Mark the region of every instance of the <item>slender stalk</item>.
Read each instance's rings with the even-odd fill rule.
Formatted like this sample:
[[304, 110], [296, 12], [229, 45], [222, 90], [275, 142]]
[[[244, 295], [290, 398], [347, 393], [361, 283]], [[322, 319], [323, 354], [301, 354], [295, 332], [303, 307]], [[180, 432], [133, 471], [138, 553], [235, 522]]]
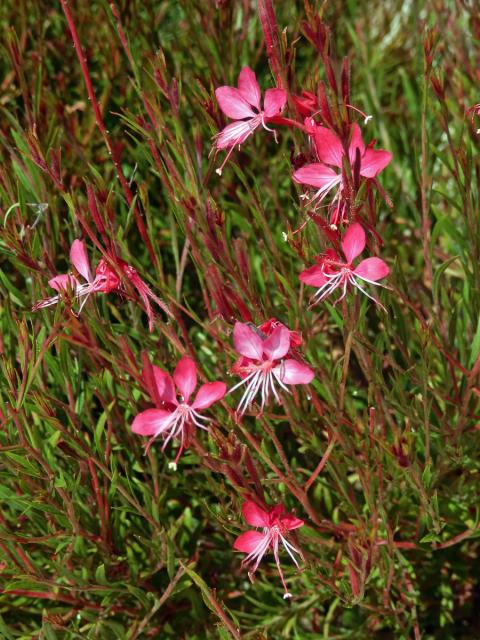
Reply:
[[305, 492], [307, 492], [323, 469], [328, 461], [331, 454], [336, 443], [336, 439], [334, 435], [330, 440], [326, 450], [319, 463], [315, 469], [306, 483], [304, 488]]
[[141, 213], [136, 203], [134, 203], [134, 197], [126, 178], [121, 167], [121, 160], [116, 148], [111, 142], [95, 93], [88, 68], [87, 60], [82, 48], [73, 16], [70, 10], [68, 0], [61, 0], [62, 8], [67, 21], [84, 79], [89, 99], [92, 105], [95, 117], [96, 123], [102, 135], [109, 154], [111, 157], [116, 171], [117, 177], [121, 185], [129, 207], [133, 206], [136, 224], [139, 232], [145, 244], [153, 262], [156, 263], [157, 259], [144, 224]]
[[427, 125], [426, 118], [427, 114], [430, 68], [425, 57], [424, 63], [422, 107], [421, 118], [421, 147], [422, 151], [421, 168], [421, 196], [422, 218], [423, 251], [424, 263], [424, 268], [423, 277], [425, 285], [430, 288], [433, 281], [433, 271], [430, 254], [431, 252], [431, 236], [428, 198], [427, 193], [429, 189], [428, 165], [427, 142]]

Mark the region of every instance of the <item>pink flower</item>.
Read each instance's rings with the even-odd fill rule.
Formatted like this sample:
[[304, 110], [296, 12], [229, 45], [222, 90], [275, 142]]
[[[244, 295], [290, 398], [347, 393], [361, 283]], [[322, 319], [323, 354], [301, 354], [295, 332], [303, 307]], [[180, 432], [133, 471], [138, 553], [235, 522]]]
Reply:
[[237, 409], [237, 414], [241, 416], [253, 402], [256, 396], [260, 391], [261, 399], [261, 412], [272, 394], [279, 403], [280, 398], [275, 385], [290, 393], [286, 385], [309, 384], [314, 376], [314, 372], [306, 365], [293, 358], [286, 358], [292, 346], [292, 333], [285, 326], [280, 324], [266, 337], [260, 332], [251, 328], [248, 324], [236, 322], [233, 333], [235, 350], [242, 356], [234, 368], [234, 372], [240, 375], [243, 379], [228, 392], [232, 392], [241, 386], [247, 385]]
[[70, 252], [70, 260], [76, 271], [86, 282], [82, 284], [76, 276], [70, 273], [58, 275], [48, 281], [49, 285], [59, 293], [55, 296], [39, 301], [32, 308], [32, 312], [58, 303], [61, 298], [60, 293], [71, 289], [75, 299], [82, 300], [80, 305], [79, 312], [81, 311], [90, 294], [95, 293], [102, 293], [107, 294], [114, 291], [122, 292], [122, 283], [118, 271], [126, 277], [138, 292], [144, 303], [149, 322], [149, 330], [153, 331], [153, 313], [150, 302], [150, 298], [154, 301], [170, 316], [172, 315], [166, 304], [154, 294], [145, 282], [141, 279], [136, 270], [117, 256], [111, 256], [111, 260], [115, 263], [117, 269], [113, 268], [105, 259], [101, 259], [95, 271], [95, 278], [93, 278], [84, 242], [77, 239], [72, 244]]
[[317, 264], [303, 271], [299, 277], [301, 281], [310, 286], [319, 287], [314, 296], [314, 303], [321, 302], [337, 288], [343, 287], [342, 294], [335, 304], [345, 297], [348, 285], [353, 285], [382, 308], [380, 302], [366, 292], [359, 283], [358, 279], [377, 286], [383, 286], [376, 282], [389, 274], [389, 268], [384, 261], [376, 257], [371, 257], [363, 260], [355, 267], [351, 264], [364, 250], [366, 243], [365, 233], [360, 223], [353, 223], [345, 233], [342, 240], [342, 248], [346, 261], [343, 261], [333, 249], [327, 250], [325, 254], [316, 258]]
[[[150, 436], [145, 451], [146, 453], [154, 440], [160, 435], [164, 437], [163, 452], [172, 438], [180, 438], [180, 447], [175, 462], [177, 462], [184, 448], [188, 443], [190, 432], [192, 426], [207, 430], [205, 423], [210, 420], [198, 413], [225, 397], [227, 388], [224, 382], [212, 382], [201, 385], [193, 402], [189, 400], [197, 385], [196, 365], [193, 359], [184, 356], [178, 363], [172, 378], [169, 374], [156, 366], [151, 367], [152, 374], [149, 380], [149, 372], [144, 370], [145, 379], [157, 408], [147, 409], [136, 416], [132, 424], [133, 433], [144, 436]], [[181, 393], [178, 400], [175, 388]]]
[[83, 299], [80, 305], [80, 312], [90, 293], [108, 293], [118, 287], [120, 282], [118, 276], [107, 278], [102, 275], [97, 275], [93, 278], [84, 242], [80, 240], [76, 239], [72, 244], [70, 251], [70, 260], [77, 273], [86, 281], [82, 284], [74, 274], [59, 274], [48, 281], [48, 284], [60, 294], [40, 301], [35, 304], [32, 309], [33, 311], [50, 306], [57, 303], [61, 299], [60, 292], [64, 292], [71, 288], [75, 299]]
[[[345, 152], [344, 147], [339, 137], [331, 130], [322, 126], [315, 126], [313, 134], [316, 150], [320, 162], [307, 165], [294, 172], [293, 179], [298, 183], [310, 186], [318, 189], [312, 199], [320, 203], [334, 188], [338, 187], [332, 203], [332, 215], [331, 224], [336, 226], [345, 221], [346, 211], [346, 201], [344, 197], [345, 183], [342, 169]], [[352, 170], [356, 161], [357, 149], [360, 157], [359, 175], [366, 179], [373, 179], [389, 164], [393, 155], [387, 151], [373, 149], [371, 145], [365, 148], [359, 124], [353, 124], [351, 130], [351, 138], [348, 150], [348, 160]], [[330, 167], [335, 167], [341, 171], [336, 171]]]
[[235, 121], [224, 128], [216, 137], [216, 150], [230, 149], [221, 167], [215, 171], [220, 175], [235, 145], [240, 145], [261, 125], [268, 131], [273, 131], [266, 126], [267, 122], [279, 114], [284, 108], [287, 98], [287, 93], [283, 89], [272, 88], [266, 90], [262, 110], [261, 105], [261, 92], [254, 72], [247, 66], [241, 70], [238, 80], [238, 88], [226, 86], [218, 87], [215, 92], [218, 103], [224, 114]]
[[285, 590], [284, 598], [292, 597], [287, 588], [280, 564], [279, 553], [279, 541], [281, 543], [298, 568], [300, 568], [294, 553], [298, 554], [304, 562], [304, 558], [301, 551], [293, 546], [287, 539], [288, 532], [302, 526], [305, 522], [286, 512], [283, 505], [278, 505], [268, 511], [264, 511], [251, 501], [247, 501], [242, 506], [243, 515], [247, 523], [254, 527], [260, 528], [264, 531], [248, 531], [240, 535], [234, 542], [234, 549], [249, 554], [242, 560], [242, 566], [246, 564], [253, 565], [248, 573], [250, 580], [253, 580], [253, 576], [266, 552], [272, 548], [277, 567]]

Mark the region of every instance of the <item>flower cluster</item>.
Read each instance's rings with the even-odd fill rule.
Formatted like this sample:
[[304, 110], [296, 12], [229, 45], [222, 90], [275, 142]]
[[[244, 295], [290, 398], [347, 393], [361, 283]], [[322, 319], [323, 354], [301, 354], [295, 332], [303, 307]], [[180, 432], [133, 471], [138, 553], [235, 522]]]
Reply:
[[[259, 126], [271, 131], [267, 124], [301, 128], [308, 138], [308, 147], [313, 153], [312, 161], [296, 166], [292, 176], [294, 182], [307, 188], [301, 198], [310, 209], [307, 219], [316, 218], [321, 207], [325, 207], [329, 215], [326, 221], [321, 220], [320, 228], [328, 229], [327, 236], [332, 245], [314, 259], [316, 263], [299, 273], [300, 282], [317, 289], [312, 298], [312, 305], [323, 301], [338, 289], [340, 293], [334, 305], [344, 299], [349, 291], [356, 289], [384, 309], [380, 302], [367, 289], [368, 285], [383, 286], [378, 282], [389, 275], [389, 267], [381, 258], [373, 256], [357, 261], [368, 245], [362, 217], [359, 194], [365, 195], [373, 186], [379, 188], [377, 177], [393, 158], [390, 152], [374, 148], [374, 141], [365, 145], [359, 125], [348, 121], [336, 130], [330, 114], [322, 114], [316, 95], [307, 91], [291, 96], [299, 121], [283, 117], [282, 112], [287, 102], [287, 93], [281, 89], [267, 89], [261, 110], [261, 92], [253, 71], [246, 66], [240, 73], [237, 87], [221, 87], [216, 90], [218, 105], [225, 115], [234, 120], [215, 136], [215, 150], [229, 149], [217, 173], [221, 174], [235, 146], [241, 146]], [[238, 323], [234, 326], [234, 346], [240, 357], [231, 370], [243, 379], [230, 390], [243, 387], [244, 391], [236, 412], [241, 416], [259, 396], [261, 413], [272, 395], [278, 402], [280, 392], [289, 393], [288, 385], [309, 384], [315, 374], [299, 357], [297, 350], [301, 343], [301, 337], [281, 324], [266, 323], [259, 327]], [[285, 513], [283, 504], [266, 511], [249, 501], [242, 506], [246, 523], [263, 530], [243, 533], [235, 540], [234, 548], [247, 554], [242, 564], [250, 565], [249, 577], [253, 575], [266, 552], [271, 548], [285, 591], [285, 597], [290, 597], [280, 565], [279, 542], [298, 566], [295, 553], [303, 559], [302, 553], [287, 540], [288, 532], [303, 525], [303, 521]], [[361, 113], [359, 109], [346, 103], [345, 107]], [[365, 125], [371, 118], [363, 113]], [[370, 223], [368, 228], [378, 237]], [[297, 231], [306, 227], [305, 222]]]
[[[308, 188], [301, 198], [311, 207], [311, 218], [327, 199], [330, 229], [334, 234], [336, 245], [341, 245], [346, 261], [339, 257], [337, 247], [327, 248], [325, 253], [315, 258], [316, 264], [300, 274], [300, 280], [309, 286], [318, 287], [313, 297], [313, 303], [321, 302], [340, 287], [342, 292], [336, 303], [344, 297], [353, 286], [366, 295], [382, 308], [381, 304], [358, 283], [359, 279], [368, 284], [375, 284], [389, 274], [389, 269], [385, 262], [376, 257], [365, 259], [354, 269], [351, 262], [361, 254], [367, 245], [365, 232], [360, 221], [355, 200], [358, 193], [376, 183], [377, 176], [390, 163], [392, 156], [389, 151], [374, 149], [374, 141], [365, 146], [358, 123], [349, 124], [341, 137], [332, 127], [330, 122], [317, 122], [314, 116], [320, 113], [315, 95], [307, 91], [292, 98], [298, 112], [304, 123], [280, 117], [287, 100], [286, 92], [280, 89], [267, 89], [265, 96], [264, 110], [260, 111], [260, 90], [254, 73], [246, 66], [239, 75], [238, 89], [231, 87], [220, 87], [216, 92], [219, 107], [225, 115], [236, 120], [235, 124], [228, 125], [215, 138], [217, 150], [230, 149], [221, 167], [221, 172], [235, 145], [241, 145], [253, 131], [266, 121], [302, 129], [307, 135], [314, 153], [314, 161], [298, 168], [293, 173], [293, 181]], [[276, 91], [274, 100], [267, 100], [272, 91]], [[339, 229], [343, 226], [346, 230], [342, 238]], [[254, 113], [247, 103], [255, 107], [258, 113]]]
[[[254, 72], [246, 66], [240, 73], [237, 87], [221, 86], [215, 92], [220, 109], [232, 121], [215, 136], [215, 151], [228, 150], [225, 160], [217, 172], [221, 174], [235, 147], [241, 145], [260, 127], [278, 136], [272, 126], [298, 127], [307, 137], [311, 161], [294, 162], [293, 181], [307, 188], [302, 198], [311, 210], [307, 219], [316, 218], [321, 207], [327, 206], [328, 217], [321, 225], [332, 245], [315, 258], [315, 264], [299, 273], [300, 282], [317, 289], [312, 300], [313, 305], [323, 301], [337, 289], [341, 292], [336, 302], [344, 299], [349, 291], [356, 289], [381, 306], [365, 287], [369, 285], [377, 286], [390, 272], [386, 263], [375, 255], [357, 261], [369, 244], [365, 230], [375, 231], [362, 220], [359, 194], [378, 186], [377, 176], [391, 161], [391, 153], [373, 148], [375, 143], [365, 144], [358, 124], [349, 122], [337, 132], [330, 119], [321, 117], [315, 94], [307, 92], [291, 97], [298, 121], [282, 116], [287, 103], [287, 91], [277, 88], [267, 89], [263, 100]], [[271, 402], [282, 403], [291, 392], [291, 386], [310, 384], [314, 377], [314, 370], [305, 363], [301, 354], [302, 335], [273, 318], [257, 326], [248, 322], [236, 322], [233, 329], [233, 344], [237, 357], [230, 371], [241, 379], [229, 389], [223, 381], [204, 382], [197, 391], [197, 365], [193, 357], [181, 357], [172, 375], [145, 358], [141, 380], [150, 399], [149, 406], [135, 415], [130, 428], [133, 433], [147, 438], [145, 454], [159, 437], [163, 440], [162, 451], [173, 441], [179, 441], [174, 467], [199, 430], [207, 431], [212, 418], [204, 415], [205, 411], [239, 389], [243, 391], [234, 413], [238, 422], [249, 411], [260, 417]], [[93, 273], [84, 241], [76, 238], [70, 249], [71, 271], [56, 275], [47, 282], [57, 294], [41, 300], [33, 306], [34, 312], [62, 301], [79, 302], [78, 314], [93, 294], [119, 293], [128, 296], [128, 285], [142, 300], [148, 319], [150, 331], [154, 328], [153, 300], [168, 315], [172, 315], [166, 304], [154, 294], [135, 269], [111, 251], [104, 252]], [[254, 495], [242, 505], [245, 521], [257, 530], [244, 532], [235, 539], [234, 549], [247, 554], [242, 563], [249, 566], [249, 577], [253, 576], [265, 554], [271, 550], [284, 588], [284, 598], [290, 597], [280, 563], [280, 547], [284, 549], [298, 568], [304, 554], [291, 541], [292, 531], [299, 529], [305, 522], [286, 511], [283, 503], [268, 508], [261, 497]]]

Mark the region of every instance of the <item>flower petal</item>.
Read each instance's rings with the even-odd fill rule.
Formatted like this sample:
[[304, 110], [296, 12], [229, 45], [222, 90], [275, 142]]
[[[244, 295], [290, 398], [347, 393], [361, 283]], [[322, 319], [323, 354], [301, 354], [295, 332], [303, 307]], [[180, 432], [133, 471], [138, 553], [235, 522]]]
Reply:
[[267, 535], [257, 531], [248, 531], [238, 536], [234, 543], [233, 547], [235, 550], [243, 552], [249, 554], [255, 550], [261, 543], [265, 541]]
[[262, 360], [263, 350], [263, 342], [261, 339], [247, 324], [236, 322], [233, 333], [233, 337], [235, 349], [237, 352], [246, 357], [256, 360]]
[[278, 376], [281, 382], [285, 384], [308, 384], [314, 379], [314, 371], [304, 364], [293, 359], [286, 359], [274, 369], [275, 372]]
[[388, 266], [384, 261], [377, 257], [370, 257], [360, 262], [354, 271], [355, 275], [365, 280], [376, 281], [389, 275], [390, 270]]
[[310, 267], [300, 273], [299, 276], [300, 281], [310, 286], [321, 287], [326, 283], [328, 279], [323, 273], [322, 266], [317, 264]]
[[263, 343], [263, 352], [272, 360], [278, 360], [284, 357], [288, 353], [290, 346], [290, 331], [285, 326], [281, 325], [276, 327], [272, 333]]
[[255, 107], [259, 112], [261, 108], [260, 106], [261, 92], [255, 74], [247, 65], [240, 72], [238, 80], [238, 89], [243, 98], [251, 105]]
[[256, 505], [253, 501], [246, 501], [242, 507], [243, 516], [248, 524], [255, 527], [269, 527], [269, 514]]
[[348, 228], [343, 237], [342, 242], [342, 248], [348, 263], [350, 264], [357, 256], [361, 254], [365, 247], [366, 241], [365, 233], [362, 226], [358, 223], [354, 223]]
[[389, 164], [393, 156], [389, 151], [382, 150], [367, 149], [361, 161], [360, 175], [367, 178], [374, 178]]
[[256, 115], [249, 104], [243, 97], [239, 90], [235, 88], [227, 86], [223, 86], [216, 89], [215, 93], [219, 105], [224, 114], [231, 118], [236, 119], [251, 118]]
[[332, 186], [341, 181], [341, 175], [336, 173], [332, 168], [320, 163], [312, 163], [301, 168], [294, 172], [293, 178], [297, 183], [304, 184], [318, 188], [323, 188], [330, 184]]
[[349, 158], [351, 166], [353, 167], [356, 159], [356, 150], [358, 147], [360, 154], [361, 162], [363, 165], [363, 158], [365, 151], [365, 145], [362, 138], [361, 130], [358, 124], [354, 123], [352, 126], [352, 135], [349, 147]]
[[321, 162], [341, 168], [344, 151], [341, 141], [335, 133], [326, 127], [320, 126], [316, 126], [314, 134], [314, 140], [316, 149]]
[[70, 287], [71, 289], [76, 290], [76, 288], [80, 286], [80, 284], [76, 278], [72, 275], [68, 274], [62, 274], [54, 277], [48, 281], [49, 286], [57, 291], [66, 290]]
[[289, 530], [293, 530], [298, 528], [304, 525], [304, 521], [292, 515], [289, 514], [282, 517], [281, 520], [282, 525], [283, 525]]
[[188, 403], [189, 399], [197, 384], [196, 365], [192, 358], [184, 356], [178, 363], [173, 376], [175, 384], [183, 397], [184, 402]]
[[160, 402], [165, 402], [177, 404], [175, 389], [173, 381], [170, 375], [159, 367], [154, 365], [153, 367], [152, 365], [154, 378]]
[[72, 244], [70, 251], [70, 259], [72, 264], [83, 277], [89, 282], [93, 279], [92, 278], [89, 262], [85, 244], [83, 241], [76, 239]]
[[202, 385], [199, 389], [192, 405], [191, 405], [193, 409], [204, 409], [209, 407], [216, 402], [220, 400], [225, 396], [227, 389], [226, 383], [220, 382], [210, 382]]
[[132, 426], [132, 432], [139, 435], [146, 436], [153, 436], [160, 432], [165, 425], [171, 419], [172, 412], [160, 409], [148, 409], [137, 415], [133, 421]]
[[267, 118], [273, 117], [279, 114], [283, 109], [286, 103], [287, 99], [287, 95], [284, 90], [275, 88], [265, 90], [264, 105], [264, 113]]

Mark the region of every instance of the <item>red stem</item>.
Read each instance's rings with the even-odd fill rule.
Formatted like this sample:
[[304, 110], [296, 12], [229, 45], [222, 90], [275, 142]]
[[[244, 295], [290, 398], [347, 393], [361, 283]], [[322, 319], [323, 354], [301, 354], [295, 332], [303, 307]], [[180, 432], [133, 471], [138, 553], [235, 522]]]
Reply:
[[[79, 38], [74, 20], [68, 5], [68, 0], [61, 0], [62, 8], [66, 18], [73, 41], [74, 46], [81, 68], [90, 102], [91, 102], [95, 117], [96, 123], [104, 139], [108, 152], [111, 157], [116, 170], [116, 173], [125, 195], [129, 207], [133, 204], [134, 197], [121, 167], [120, 157], [116, 149], [111, 142], [106, 128], [103, 119], [98, 102], [95, 95], [86, 60]], [[140, 212], [135, 204], [134, 213], [137, 227], [140, 234], [154, 263], [156, 263], [156, 258]]]
[[305, 485], [304, 489], [306, 493], [315, 480], [321, 472], [326, 464], [330, 456], [336, 442], [335, 436], [333, 436], [330, 441], [325, 452], [316, 468]]

